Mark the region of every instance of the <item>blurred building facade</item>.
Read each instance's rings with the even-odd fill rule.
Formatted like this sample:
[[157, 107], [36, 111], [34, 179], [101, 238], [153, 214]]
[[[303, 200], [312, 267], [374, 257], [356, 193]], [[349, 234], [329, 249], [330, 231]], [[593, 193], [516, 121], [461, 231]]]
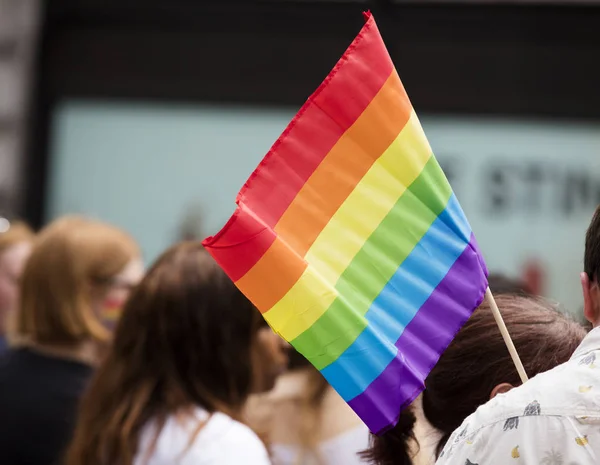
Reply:
[[581, 266], [584, 229], [600, 196], [600, 70], [595, 65], [600, 52], [600, 5], [593, 2], [359, 1], [293, 0], [200, 2], [189, 0], [50, 0], [42, 3], [32, 94], [24, 157], [12, 157], [21, 164], [23, 195], [10, 194], [10, 209], [37, 225], [63, 213], [73, 212], [96, 216], [129, 229], [143, 245], [148, 260], [178, 237], [198, 237], [216, 232], [234, 208], [235, 193], [303, 102], [328, 73], [362, 25], [361, 11], [371, 10], [433, 147], [467, 213], [491, 269], [534, 277], [544, 292], [577, 310], [579, 304], [577, 274]]
[[25, 168], [23, 163], [27, 148], [27, 135], [31, 89], [31, 74], [35, 55], [41, 3], [37, 0], [0, 0], [0, 215], [14, 216], [22, 212], [24, 206], [22, 201], [25, 186], [24, 174]]

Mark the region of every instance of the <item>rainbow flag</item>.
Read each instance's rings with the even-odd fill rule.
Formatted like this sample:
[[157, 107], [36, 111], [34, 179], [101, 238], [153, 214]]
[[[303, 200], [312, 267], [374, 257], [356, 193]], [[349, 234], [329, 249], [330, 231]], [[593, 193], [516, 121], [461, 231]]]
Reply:
[[372, 17], [367, 13], [365, 26], [319, 88], [304, 105], [239, 192], [236, 211], [218, 235], [206, 239], [203, 244], [245, 295], [256, 305], [272, 328], [310, 361], [364, 421], [373, 433], [382, 433], [396, 424], [401, 409], [411, 403], [424, 388], [424, 381], [432, 367], [475, 308], [482, 302], [487, 285], [487, 271], [469, 224], [445, 176], [435, 158]]

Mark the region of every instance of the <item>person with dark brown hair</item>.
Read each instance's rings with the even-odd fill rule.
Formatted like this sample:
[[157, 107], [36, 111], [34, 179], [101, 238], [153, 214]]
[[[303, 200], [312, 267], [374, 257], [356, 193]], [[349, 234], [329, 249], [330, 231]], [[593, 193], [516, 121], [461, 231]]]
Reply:
[[[583, 294], [585, 316], [594, 327], [580, 344], [568, 361], [545, 373], [539, 374], [521, 386], [496, 397], [465, 419], [449, 439], [438, 460], [438, 464], [448, 465], [517, 463], [527, 465], [558, 465], [565, 464], [590, 465], [600, 463], [600, 399], [597, 394], [600, 389], [600, 259], [600, 207], [598, 207], [589, 226], [585, 241], [584, 270], [580, 276]], [[546, 340], [537, 349], [537, 356], [551, 363], [561, 362], [562, 355], [569, 346], [567, 333], [563, 333], [561, 338], [565, 347], [549, 350]], [[516, 346], [522, 357], [526, 358], [529, 354], [527, 348]], [[537, 374], [537, 370], [529, 368], [529, 376]], [[468, 363], [469, 359], [465, 357], [462, 364]]]
[[[388, 465], [431, 464], [453, 431], [475, 410], [490, 399], [520, 383], [520, 379], [488, 305], [484, 302], [473, 314], [457, 335], [431, 371], [425, 382], [426, 387], [421, 396], [422, 412], [428, 423], [434, 428], [435, 440], [432, 457], [421, 455], [416, 459], [420, 446], [413, 432], [417, 418], [413, 405], [402, 412], [396, 427], [380, 436], [372, 436], [371, 448], [363, 455], [373, 464]], [[559, 312], [546, 301], [533, 297], [504, 294], [496, 296], [496, 300], [528, 374], [532, 376], [550, 369], [567, 360], [585, 336], [583, 328]], [[505, 461], [492, 461], [487, 463], [499, 464]]]
[[286, 344], [270, 330], [257, 310], [234, 285], [199, 243], [181, 243], [160, 257], [134, 292], [125, 307], [115, 333], [111, 349], [92, 382], [81, 404], [75, 436], [67, 454], [66, 465], [177, 465], [232, 464], [265, 465], [270, 463], [266, 448], [256, 434], [243, 424], [242, 412], [249, 394], [270, 389], [287, 364]]

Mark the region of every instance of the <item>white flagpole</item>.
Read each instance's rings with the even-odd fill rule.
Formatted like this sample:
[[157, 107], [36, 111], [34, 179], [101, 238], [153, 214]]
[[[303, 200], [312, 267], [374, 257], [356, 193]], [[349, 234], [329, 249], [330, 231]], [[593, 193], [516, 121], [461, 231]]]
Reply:
[[485, 297], [489, 304], [497, 324], [517, 370], [522, 382], [525, 383], [528, 379], [526, 372], [505, 324], [494, 298], [488, 286], [486, 290]]

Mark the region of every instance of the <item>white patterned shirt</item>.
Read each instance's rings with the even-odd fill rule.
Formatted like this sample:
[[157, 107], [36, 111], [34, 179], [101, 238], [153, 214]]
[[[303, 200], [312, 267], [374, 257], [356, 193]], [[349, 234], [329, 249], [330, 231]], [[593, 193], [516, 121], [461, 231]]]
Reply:
[[596, 328], [588, 334], [569, 361], [549, 371], [536, 376], [520, 387], [499, 395], [481, 407], [464, 421], [449, 439], [436, 464], [443, 465], [583, 465], [600, 464], [600, 328]]

